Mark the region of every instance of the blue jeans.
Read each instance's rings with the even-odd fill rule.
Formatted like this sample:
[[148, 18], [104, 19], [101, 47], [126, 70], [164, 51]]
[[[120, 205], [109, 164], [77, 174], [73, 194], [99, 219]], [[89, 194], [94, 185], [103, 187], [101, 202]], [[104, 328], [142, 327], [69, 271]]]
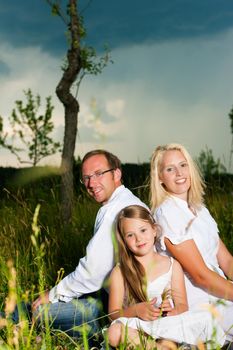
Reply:
[[99, 323], [97, 319], [100, 317], [102, 309], [101, 302], [94, 298], [88, 297], [89, 298], [74, 299], [70, 302], [67, 303], [63, 302], [58, 302], [50, 304], [44, 305], [39, 306], [35, 313], [33, 315], [37, 322], [40, 326], [49, 325], [53, 329], [58, 329], [67, 333], [72, 337], [78, 337], [82, 336], [83, 332], [85, 331], [88, 337], [92, 336], [100, 330]]
[[[72, 337], [82, 337], [84, 326], [87, 333], [88, 338], [94, 335], [95, 333], [100, 331], [102, 324], [99, 324], [98, 317], [106, 315], [107, 311], [107, 293], [103, 290], [99, 291], [99, 292], [84, 296], [78, 299], [73, 299], [72, 301], [67, 303], [63, 302], [58, 302], [45, 305], [40, 305], [36, 311], [32, 315], [31, 310], [31, 305], [23, 303], [16, 307], [11, 317], [14, 323], [18, 323], [19, 319], [20, 313], [27, 317], [30, 320], [32, 316], [33, 316], [39, 326], [49, 325], [53, 329], [58, 329], [65, 332]], [[105, 317], [104, 320], [106, 322]]]

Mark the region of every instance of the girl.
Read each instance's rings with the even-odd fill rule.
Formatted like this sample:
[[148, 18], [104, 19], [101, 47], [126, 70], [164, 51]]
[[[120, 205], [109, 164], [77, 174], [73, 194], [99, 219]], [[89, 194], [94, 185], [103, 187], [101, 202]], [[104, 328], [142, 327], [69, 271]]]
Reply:
[[185, 274], [185, 280], [189, 307], [192, 310], [200, 309], [204, 303], [210, 306], [215, 304], [221, 316], [222, 327], [227, 334], [227, 339], [232, 341], [233, 337], [233, 282], [233, 257], [219, 237], [218, 228], [216, 223], [203, 203], [204, 185], [203, 181], [198, 169], [187, 150], [182, 145], [176, 144], [170, 144], [157, 147], [151, 159], [151, 204], [157, 221], [162, 228], [163, 233], [158, 248], [177, 259], [183, 267]]
[[[109, 312], [114, 321], [108, 330], [108, 339], [111, 346], [116, 347], [123, 342], [126, 334], [130, 345], [140, 345], [140, 332], [154, 338], [165, 338], [179, 343], [184, 342], [195, 344], [199, 341], [205, 342], [211, 338], [213, 331], [213, 323], [209, 314], [205, 311], [191, 314], [188, 310], [183, 271], [179, 263], [171, 258], [159, 255], [154, 248], [155, 239], [158, 233], [159, 229], [149, 211], [143, 207], [135, 205], [122, 209], [118, 215], [116, 236], [118, 243], [119, 264], [113, 270], [110, 277]], [[222, 330], [217, 328], [217, 342], [223, 345]]]

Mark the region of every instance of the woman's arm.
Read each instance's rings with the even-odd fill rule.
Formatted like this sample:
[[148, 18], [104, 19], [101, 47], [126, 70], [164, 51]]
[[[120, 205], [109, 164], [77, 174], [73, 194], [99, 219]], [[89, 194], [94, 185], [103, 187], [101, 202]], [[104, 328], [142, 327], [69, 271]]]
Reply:
[[219, 243], [219, 247], [217, 255], [218, 262], [220, 267], [226, 276], [231, 280], [233, 280], [233, 257], [228, 250], [220, 238]]
[[112, 271], [110, 277], [109, 300], [109, 305], [108, 309], [110, 320], [114, 320], [120, 317], [136, 317], [140, 318], [144, 320], [153, 320], [159, 317], [161, 313], [160, 309], [154, 307], [155, 301], [156, 303], [156, 298], [148, 302], [143, 302], [132, 305], [126, 308], [123, 308], [124, 294], [125, 294], [123, 277], [119, 266], [116, 266]]
[[169, 252], [174, 256], [177, 261], [179, 261], [184, 270], [190, 275], [196, 285], [205, 290], [209, 293], [218, 297], [233, 301], [233, 284], [216, 273], [208, 268], [205, 263], [194, 241], [191, 239], [176, 245], [172, 244], [169, 239], [165, 238], [165, 244]]

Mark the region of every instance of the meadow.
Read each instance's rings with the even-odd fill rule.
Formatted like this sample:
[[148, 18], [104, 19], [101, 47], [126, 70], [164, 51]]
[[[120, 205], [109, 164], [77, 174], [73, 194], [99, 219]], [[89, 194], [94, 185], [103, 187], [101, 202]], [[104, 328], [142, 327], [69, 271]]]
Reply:
[[[29, 303], [37, 297], [38, 293], [53, 286], [63, 276], [74, 270], [78, 261], [85, 253], [85, 248], [92, 234], [95, 217], [99, 206], [91, 200], [78, 182], [79, 170], [76, 168], [75, 175], [76, 190], [72, 224], [68, 227], [64, 227], [61, 219], [59, 195], [59, 177], [55, 175], [41, 178], [32, 178], [29, 169], [17, 175], [13, 170], [4, 175], [1, 188], [0, 211], [0, 246], [1, 250], [0, 279], [0, 311], [5, 311], [7, 316], [11, 313], [17, 303], [23, 301]], [[23, 314], [20, 323], [15, 326], [7, 317], [0, 320], [0, 349], [88, 349], [87, 334], [84, 330], [82, 340], [73, 339], [61, 332], [55, 332], [46, 327], [42, 329], [37, 329], [34, 323], [29, 323]], [[221, 237], [230, 251], [233, 253], [233, 180], [231, 176], [219, 176], [207, 179], [206, 203], [208, 207], [218, 224]], [[132, 189], [141, 199], [148, 203], [148, 188], [146, 184], [149, 171], [149, 164], [137, 165], [128, 165], [123, 166], [125, 185]]]

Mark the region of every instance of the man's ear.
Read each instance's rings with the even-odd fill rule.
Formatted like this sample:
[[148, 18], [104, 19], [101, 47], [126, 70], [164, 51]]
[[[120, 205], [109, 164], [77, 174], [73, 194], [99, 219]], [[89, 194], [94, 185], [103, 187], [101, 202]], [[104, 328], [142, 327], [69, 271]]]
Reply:
[[155, 240], [157, 236], [157, 230], [155, 226], [154, 229], [154, 233], [153, 231], [154, 236]]
[[122, 176], [122, 172], [121, 171], [118, 167], [114, 172], [114, 176], [116, 181], [121, 181]]

